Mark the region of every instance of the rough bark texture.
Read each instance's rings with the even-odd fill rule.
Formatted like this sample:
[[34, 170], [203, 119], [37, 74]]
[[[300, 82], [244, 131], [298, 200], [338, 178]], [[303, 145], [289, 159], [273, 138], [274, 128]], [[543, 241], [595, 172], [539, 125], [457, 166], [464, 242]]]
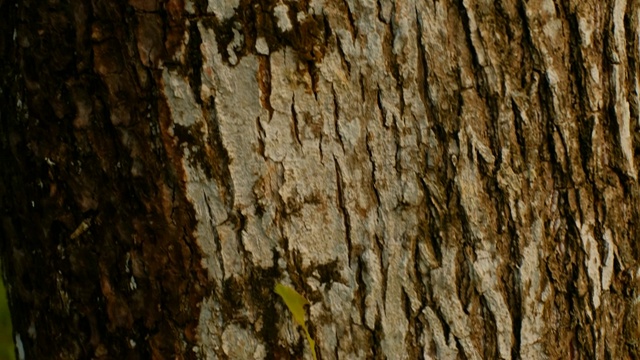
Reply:
[[2, 258], [9, 289], [18, 354], [37, 359], [123, 358], [138, 359], [259, 359], [312, 358], [307, 344], [272, 287], [279, 281], [293, 287], [310, 299], [309, 325], [321, 359], [623, 359], [640, 357], [640, 194], [637, 157], [640, 150], [640, 0], [523, 1], [319, 0], [130, 0], [126, 3], [108, 0], [0, 0], [1, 30], [1, 150]]

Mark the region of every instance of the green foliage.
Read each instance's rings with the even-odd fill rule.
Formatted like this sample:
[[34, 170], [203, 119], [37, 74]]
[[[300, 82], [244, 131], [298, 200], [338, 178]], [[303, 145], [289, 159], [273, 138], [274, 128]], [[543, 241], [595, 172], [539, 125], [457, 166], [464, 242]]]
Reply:
[[15, 355], [12, 334], [11, 320], [5, 288], [1, 278], [0, 280], [0, 360], [15, 360]]
[[304, 331], [310, 346], [313, 359], [316, 360], [315, 343], [309, 333], [305, 320], [305, 306], [310, 304], [309, 301], [293, 289], [279, 283], [275, 287], [274, 292], [281, 296], [293, 316], [294, 320], [301, 326]]

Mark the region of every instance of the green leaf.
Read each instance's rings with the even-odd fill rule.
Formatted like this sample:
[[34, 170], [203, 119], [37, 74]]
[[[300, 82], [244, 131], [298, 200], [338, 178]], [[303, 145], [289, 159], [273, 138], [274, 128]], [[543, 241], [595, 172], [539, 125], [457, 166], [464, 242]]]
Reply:
[[305, 311], [304, 306], [310, 304], [309, 301], [292, 288], [282, 284], [277, 283], [274, 289], [274, 292], [281, 296], [289, 310], [292, 314], [294, 319], [303, 329], [310, 345], [312, 355], [314, 360], [316, 360], [315, 343], [311, 337], [306, 326], [305, 317]]

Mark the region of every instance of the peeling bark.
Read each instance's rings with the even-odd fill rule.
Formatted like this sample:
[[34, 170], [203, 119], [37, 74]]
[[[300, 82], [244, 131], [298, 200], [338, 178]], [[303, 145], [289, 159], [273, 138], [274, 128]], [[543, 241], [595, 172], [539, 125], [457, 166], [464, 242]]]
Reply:
[[635, 358], [640, 356], [639, 237], [640, 195], [637, 154], [640, 150], [640, 2], [636, 0], [528, 1], [193, 0], [67, 1], [0, 1], [0, 9], [10, 16], [1, 26], [1, 147], [2, 258], [17, 338], [27, 358], [311, 359], [310, 349], [273, 288], [279, 282], [292, 286], [309, 300], [308, 326], [321, 359], [460, 359]]

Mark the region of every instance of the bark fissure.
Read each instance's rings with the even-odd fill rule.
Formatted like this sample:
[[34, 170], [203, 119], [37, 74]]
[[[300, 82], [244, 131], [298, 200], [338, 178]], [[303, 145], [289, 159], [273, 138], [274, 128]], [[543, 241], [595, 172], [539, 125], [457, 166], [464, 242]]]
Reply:
[[368, 160], [370, 169], [369, 170], [371, 174], [371, 186], [375, 196], [378, 212], [379, 213], [381, 204], [382, 204], [380, 192], [377, 185], [376, 174], [376, 166], [375, 157], [373, 153], [369, 132], [367, 132], [366, 137], [366, 149], [368, 156]]
[[270, 60], [268, 56], [259, 56], [259, 70], [257, 76], [260, 89], [260, 95], [261, 103], [262, 107], [266, 109], [269, 113], [269, 121], [273, 116], [274, 110], [271, 104], [270, 100], [272, 89], [271, 69]]
[[208, 123], [209, 134], [208, 138], [215, 156], [215, 161], [212, 161], [212, 155], [205, 158], [211, 163], [213, 168], [212, 177], [218, 181], [224, 192], [224, 202], [228, 210], [234, 208], [234, 188], [229, 165], [230, 161], [229, 154], [224, 144], [215, 103], [216, 99], [212, 97], [207, 104], [206, 111], [207, 116], [205, 119]]
[[348, 74], [351, 74], [351, 63], [347, 57], [343, 48], [342, 43], [343, 40], [341, 40], [340, 36], [337, 36], [336, 39], [338, 51], [338, 53], [340, 56], [341, 62], [344, 68], [346, 68]]
[[333, 122], [335, 134], [340, 144], [343, 154], [345, 151], [345, 147], [342, 134], [339, 127], [340, 111], [340, 106], [338, 100], [338, 96], [335, 89], [333, 85], [332, 86], [333, 109]]
[[192, 91], [198, 104], [202, 105], [203, 101], [201, 97], [202, 76], [201, 72], [203, 63], [203, 59], [200, 47], [202, 41], [197, 21], [193, 21], [190, 25], [189, 30], [189, 40], [187, 54], [188, 73], [189, 82]]
[[291, 127], [293, 135], [298, 145], [302, 150], [303, 146], [302, 142], [300, 138], [300, 133], [298, 117], [295, 107], [295, 94], [292, 98], [291, 103], [291, 109], [290, 107], [292, 118], [292, 123]]
[[347, 244], [348, 252], [348, 256], [349, 266], [351, 266], [351, 262], [353, 257], [353, 243], [351, 237], [351, 224], [350, 215], [348, 210], [345, 204], [344, 185], [342, 171], [340, 167], [339, 162], [334, 155], [334, 161], [336, 176], [336, 184], [338, 203], [341, 212], [343, 217], [343, 222], [345, 229], [345, 239]]

